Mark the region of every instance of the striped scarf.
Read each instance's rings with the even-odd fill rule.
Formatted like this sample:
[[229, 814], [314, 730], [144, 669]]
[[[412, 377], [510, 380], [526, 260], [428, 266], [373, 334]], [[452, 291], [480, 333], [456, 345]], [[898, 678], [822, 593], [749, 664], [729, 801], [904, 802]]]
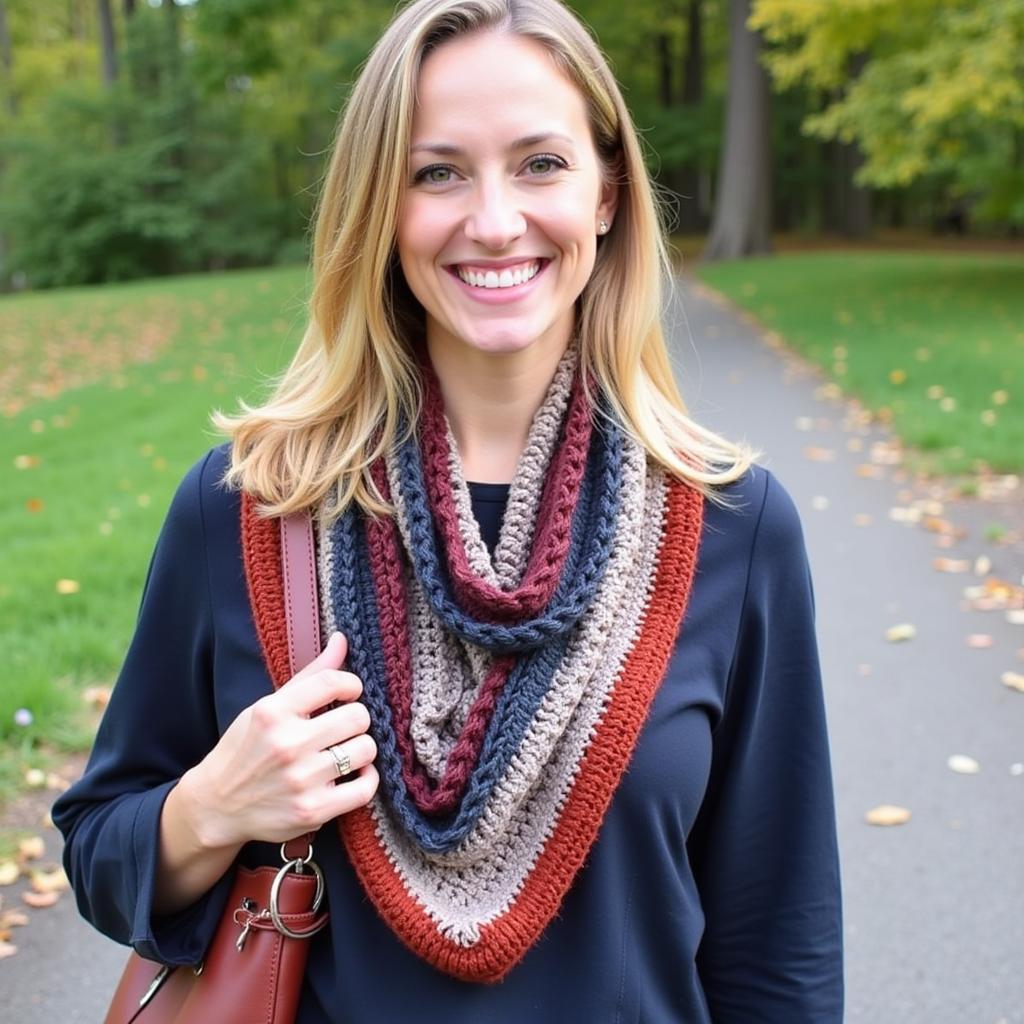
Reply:
[[[556, 913], [587, 854], [629, 759], [675, 642], [691, 585], [701, 527], [702, 499], [693, 489], [669, 478], [611, 418], [593, 414], [570, 350], [559, 366], [519, 461], [493, 558], [481, 538], [434, 372], [424, 371], [424, 404], [419, 433], [373, 467], [374, 482], [396, 510], [393, 517], [368, 517], [353, 507], [332, 525], [318, 528], [318, 572], [324, 634], [339, 630], [348, 637], [348, 668], [362, 678], [382, 783], [372, 803], [338, 820], [343, 843], [364, 889], [390, 927], [412, 950], [438, 968], [464, 980], [497, 982], [526, 954]], [[252, 500], [243, 500], [245, 563], [257, 627], [276, 685], [289, 678], [281, 649], [280, 559], [273, 522], [256, 517]]]

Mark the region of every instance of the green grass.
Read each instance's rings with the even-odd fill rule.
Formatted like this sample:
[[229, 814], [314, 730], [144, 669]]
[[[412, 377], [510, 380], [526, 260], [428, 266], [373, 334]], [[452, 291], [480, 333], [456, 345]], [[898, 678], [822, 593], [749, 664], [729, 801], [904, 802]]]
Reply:
[[[0, 544], [0, 645], [5, 661], [0, 693], [0, 791], [39, 755], [40, 748], [73, 749], [89, 745], [92, 720], [80, 696], [85, 686], [112, 683], [131, 634], [150, 554], [173, 490], [185, 471], [217, 438], [207, 422], [212, 407], [234, 408], [237, 396], [256, 398], [267, 376], [282, 367], [302, 332], [306, 277], [303, 269], [273, 269], [12, 297], [0, 301]], [[26, 707], [35, 719], [29, 727], [15, 725], [14, 712]], [[75, 580], [77, 593], [58, 593], [58, 580]]]
[[1003, 255], [870, 252], [812, 252], [696, 267], [697, 276], [755, 315], [761, 323], [818, 366], [847, 393], [881, 416], [909, 446], [912, 469], [935, 473], [1017, 472], [1024, 468], [1024, 257]]

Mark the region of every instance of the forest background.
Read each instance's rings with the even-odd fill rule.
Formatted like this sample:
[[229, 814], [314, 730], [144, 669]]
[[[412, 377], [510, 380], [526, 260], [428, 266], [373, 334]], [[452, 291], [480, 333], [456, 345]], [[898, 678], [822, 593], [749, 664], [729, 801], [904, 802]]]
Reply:
[[[360, 65], [395, 6], [386, 0], [0, 0], [0, 291], [50, 287], [302, 261], [307, 251], [309, 221], [337, 116]], [[710, 233], [704, 255], [728, 257], [768, 251], [773, 232], [858, 237], [894, 228], [1006, 237], [1024, 234], [1024, 0], [632, 0], [576, 0], [572, 5], [594, 29], [610, 57], [647, 144], [651, 167], [664, 190], [670, 227], [683, 237]]]

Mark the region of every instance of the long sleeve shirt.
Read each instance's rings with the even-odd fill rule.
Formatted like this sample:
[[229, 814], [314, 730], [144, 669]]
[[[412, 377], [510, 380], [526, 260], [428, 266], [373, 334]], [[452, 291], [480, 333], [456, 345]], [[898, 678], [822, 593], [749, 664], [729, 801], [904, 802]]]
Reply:
[[[839, 1024], [842, 1019], [841, 903], [832, 787], [810, 576], [798, 514], [785, 489], [769, 471], [757, 466], [722, 491], [730, 508], [707, 502], [694, 582], [673, 655], [600, 833], [558, 914], [518, 966], [498, 985], [467, 983], [441, 973], [411, 953], [381, 920], [356, 879], [332, 822], [318, 832], [314, 853], [326, 876], [331, 925], [312, 942], [298, 1024], [361, 1024], [443, 1020], [448, 1024], [583, 1024]], [[162, 804], [181, 775], [200, 761], [239, 712], [272, 689], [252, 620], [240, 549], [240, 495], [221, 486], [228, 450], [213, 449], [186, 475], [173, 500], [151, 562], [135, 632], [83, 778], [57, 800], [53, 818], [66, 837], [65, 862], [82, 914], [104, 933], [153, 959], [177, 965], [200, 961], [223, 910], [231, 875], [181, 913], [159, 918], [152, 912]], [[471, 483], [474, 512], [489, 545], [495, 544], [508, 487]], [[246, 865], [279, 863], [276, 847], [253, 842], [239, 856]]]

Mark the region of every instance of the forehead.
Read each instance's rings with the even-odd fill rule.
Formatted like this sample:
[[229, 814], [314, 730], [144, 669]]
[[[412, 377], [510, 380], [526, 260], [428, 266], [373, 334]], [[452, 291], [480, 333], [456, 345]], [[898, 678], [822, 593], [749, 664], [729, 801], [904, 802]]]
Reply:
[[581, 143], [590, 140], [585, 99], [542, 44], [532, 39], [497, 32], [480, 32], [446, 41], [424, 59], [419, 76], [411, 144], [430, 142], [459, 144], [461, 135], [474, 139], [497, 136], [515, 138], [545, 134], [565, 134]]

